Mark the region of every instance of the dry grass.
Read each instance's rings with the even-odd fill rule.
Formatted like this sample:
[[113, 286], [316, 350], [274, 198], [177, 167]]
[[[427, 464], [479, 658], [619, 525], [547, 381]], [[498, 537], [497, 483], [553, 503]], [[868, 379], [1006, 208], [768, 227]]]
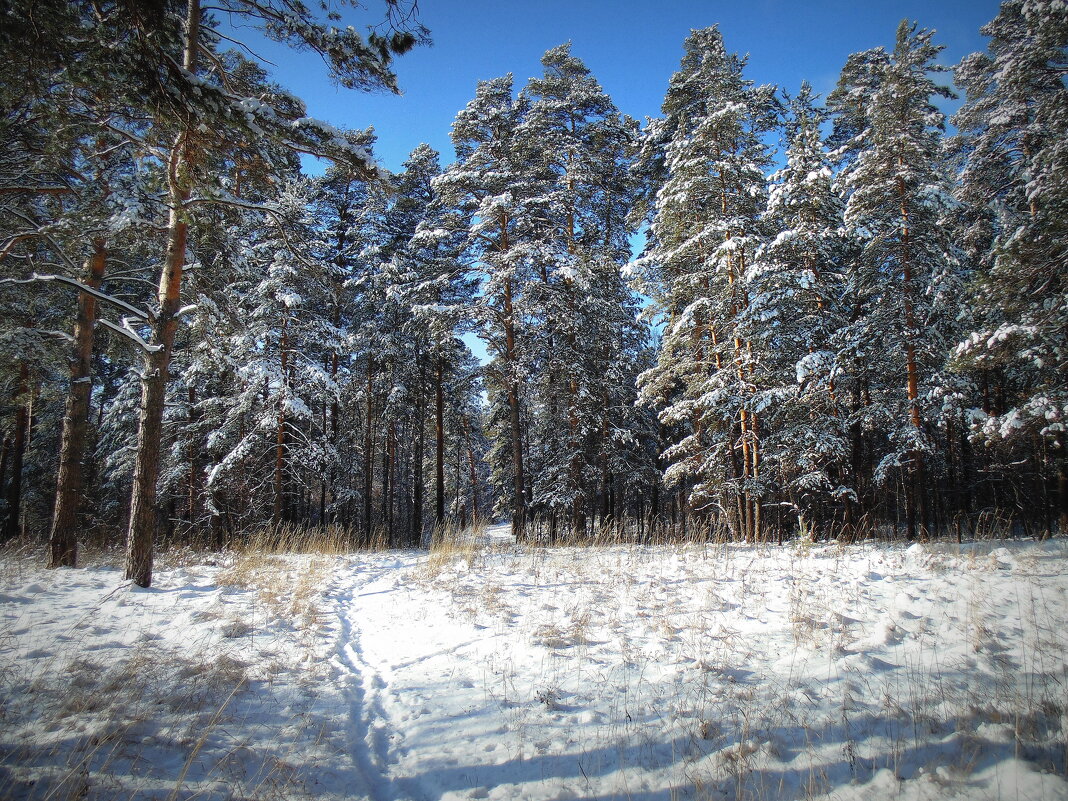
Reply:
[[468, 570], [473, 567], [480, 554], [484, 553], [487, 547], [483, 540], [487, 524], [480, 520], [462, 528], [452, 521], [435, 527], [430, 538], [429, 553], [418, 575], [425, 580], [433, 579], [450, 570], [458, 563], [463, 563]]

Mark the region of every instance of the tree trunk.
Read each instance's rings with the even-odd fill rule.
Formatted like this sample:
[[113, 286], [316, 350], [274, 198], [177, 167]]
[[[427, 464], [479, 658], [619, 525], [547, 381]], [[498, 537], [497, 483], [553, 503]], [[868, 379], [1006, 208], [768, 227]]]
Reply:
[[[142, 382], [142, 397], [124, 576], [140, 587], [151, 586], [156, 515], [156, 484], [158, 477], [163, 415], [169, 367], [180, 305], [181, 282], [185, 261], [188, 236], [188, 220], [185, 205], [191, 195], [189, 173], [195, 150], [190, 131], [182, 131], [175, 140], [168, 163], [169, 188], [171, 205], [168, 227], [168, 246], [158, 292], [159, 309], [154, 328], [154, 342], [159, 349], [147, 354]], [[199, 46], [200, 12], [199, 0], [188, 0], [184, 68], [195, 73]]]
[[280, 339], [280, 374], [283, 385], [280, 392], [278, 404], [275, 443], [275, 458], [273, 488], [274, 500], [272, 522], [276, 527], [283, 519], [285, 490], [284, 483], [286, 434], [286, 407], [288, 390], [287, 383], [288, 353], [288, 318], [283, 318]]
[[524, 466], [522, 443], [522, 427], [519, 404], [518, 379], [518, 362], [513, 321], [512, 282], [507, 278], [504, 289], [504, 308], [506, 351], [506, 359], [510, 374], [506, 377], [507, 385], [513, 461], [513, 509], [512, 534], [518, 542], [525, 540], [526, 510], [526, 500]]
[[[579, 433], [578, 402], [578, 388], [576, 380], [572, 377], [568, 382], [569, 402], [569, 413], [568, 417], [569, 433], [569, 441], [572, 451], [570, 469], [573, 493], [571, 516], [572, 536], [579, 542], [585, 537], [587, 524], [585, 504], [583, 496], [583, 451]], [[574, 352], [574, 339], [572, 335], [571, 340], [572, 351]]]
[[0, 494], [6, 485], [7, 469], [10, 455], [13, 445], [12, 441], [9, 436], [4, 436], [0, 449]]
[[[90, 374], [96, 312], [96, 297], [81, 291], [78, 302], [78, 312], [74, 333], [74, 346], [71, 361], [71, 382], [66, 401], [66, 408], [63, 423], [55, 505], [50, 535], [50, 552], [49, 567], [75, 567], [77, 554], [77, 520], [83, 497], [83, 464], [92, 385]], [[87, 285], [97, 290], [102, 282], [107, 256], [105, 240], [95, 237], [93, 254], [88, 263]]]
[[369, 542], [371, 537], [372, 517], [373, 462], [374, 450], [373, 421], [373, 387], [374, 367], [373, 360], [368, 358], [367, 369], [365, 407], [364, 454], [363, 484], [364, 496], [363, 520], [365, 541]]
[[410, 547], [418, 547], [422, 540], [424, 495], [424, 484], [423, 468], [425, 441], [425, 420], [420, 410], [419, 427], [414, 444], [413, 467], [413, 486], [412, 517], [410, 530], [409, 543]]
[[1058, 529], [1061, 536], [1068, 534], [1068, 455], [1065, 451], [1065, 436], [1062, 432], [1056, 436], [1057, 484], [1058, 522]]
[[6, 496], [7, 506], [7, 516], [0, 541], [8, 541], [20, 535], [23, 463], [26, 447], [29, 423], [29, 372], [26, 362], [19, 360], [19, 379], [15, 395], [16, 412], [14, 433], [10, 459], [12, 473]]
[[436, 448], [435, 477], [435, 525], [439, 527], [443, 525], [445, 517], [445, 481], [444, 406], [444, 367], [443, 358], [439, 350], [436, 360], [435, 369], [435, 426]]
[[479, 516], [478, 497], [478, 488], [477, 475], [471, 439], [471, 432], [470, 417], [465, 415], [464, 420], [465, 435], [468, 457], [469, 477], [472, 499], [472, 522], [476, 523]]
[[189, 420], [189, 433], [187, 443], [187, 456], [189, 463], [189, 469], [187, 479], [187, 507], [186, 514], [187, 520], [192, 528], [196, 513], [196, 501], [198, 486], [197, 449], [193, 434], [197, 423], [199, 419], [199, 415], [196, 409], [196, 389], [191, 384], [188, 388]]
[[391, 421], [386, 434], [386, 446], [383, 452], [383, 485], [382, 489], [383, 499], [383, 518], [385, 529], [386, 542], [389, 547], [394, 546], [394, 470], [396, 458], [396, 446], [395, 421]]
[[[897, 181], [901, 219], [901, 259], [903, 290], [903, 304], [905, 328], [904, 337], [906, 360], [906, 388], [910, 423], [917, 432], [923, 431], [919, 405], [918, 367], [914, 340], [915, 318], [912, 300], [912, 272], [910, 248], [910, 221], [904, 179], [899, 177]], [[907, 494], [907, 538], [912, 541], [917, 535], [917, 514], [921, 530], [925, 526], [926, 509], [923, 495], [926, 489], [920, 486], [923, 479], [923, 455], [917, 449], [913, 454], [913, 466], [905, 482]], [[903, 166], [903, 161], [899, 159], [899, 166]]]

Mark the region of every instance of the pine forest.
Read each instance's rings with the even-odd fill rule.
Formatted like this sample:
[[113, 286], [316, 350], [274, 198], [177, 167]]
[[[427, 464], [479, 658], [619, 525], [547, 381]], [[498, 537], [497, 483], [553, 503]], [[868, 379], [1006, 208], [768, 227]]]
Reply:
[[877, 47], [849, 54], [836, 78], [764, 86], [726, 23], [707, 19], [679, 41], [657, 114], [640, 121], [622, 112], [584, 61], [581, 39], [545, 50], [537, 76], [482, 75], [452, 119], [449, 153], [420, 143], [397, 170], [382, 165], [386, 136], [318, 119], [258, 48], [311, 56], [344, 105], [403, 92], [406, 60], [433, 55], [432, 0], [5, 0], [0, 26], [0, 798], [25, 799], [611, 799], [1068, 799], [1068, 544], [1068, 5], [1062, 0], [1004, 0], [979, 32], [986, 47], [950, 64], [938, 32], [907, 18]]
[[[620, 113], [567, 43], [544, 53], [544, 74], [517, 88], [510, 75], [482, 81], [451, 127], [456, 159], [419, 146], [397, 175], [374, 167], [374, 131], [342, 131], [303, 116], [303, 106], [217, 33], [217, 20], [194, 1], [152, 17], [123, 2], [94, 6], [56, 4], [43, 22], [16, 4], [4, 35], [4, 152], [0, 173], [3, 534], [50, 538], [53, 564], [75, 564], [76, 533], [128, 541], [128, 574], [149, 582], [154, 540], [223, 543], [268, 523], [337, 528], [354, 544], [418, 545], [435, 526], [482, 517], [509, 519], [520, 540], [721, 536], [736, 539], [961, 537], [993, 519], [1015, 531], [1048, 536], [1068, 526], [1068, 376], [1066, 20], [1061, 4], [1008, 2], [986, 30], [991, 45], [945, 73], [933, 34], [903, 21], [893, 47], [852, 54], [828, 98], [754, 85], [716, 27], [692, 31], [658, 117], [644, 126]], [[388, 31], [369, 41], [339, 39], [298, 6], [234, 4], [227, 12], [258, 16], [274, 36], [320, 52], [342, 86], [397, 89], [392, 58], [429, 35], [388, 2]], [[320, 154], [333, 162], [321, 177], [302, 174], [298, 153]], [[935, 101], [962, 92], [952, 137]], [[489, 354], [481, 364], [461, 335], [477, 334]]]

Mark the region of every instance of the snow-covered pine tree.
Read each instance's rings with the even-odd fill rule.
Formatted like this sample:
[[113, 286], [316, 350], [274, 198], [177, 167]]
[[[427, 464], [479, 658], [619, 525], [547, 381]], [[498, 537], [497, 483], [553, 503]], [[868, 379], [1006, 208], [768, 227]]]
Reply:
[[415, 487], [418, 494], [414, 504], [419, 518], [413, 522], [411, 540], [417, 544], [422, 536], [422, 518], [424, 439], [427, 419], [423, 416], [423, 398], [433, 397], [434, 461], [434, 525], [444, 526], [447, 511], [446, 494], [446, 442], [449, 418], [446, 402], [459, 378], [470, 371], [465, 366], [470, 360], [468, 349], [458, 336], [467, 318], [467, 308], [474, 302], [475, 283], [466, 270], [461, 269], [461, 256], [466, 240], [466, 221], [440, 197], [434, 181], [441, 173], [439, 154], [424, 143], [413, 151], [398, 179], [395, 216], [398, 220], [397, 235], [408, 238], [394, 258], [402, 270], [400, 288], [411, 312], [407, 326], [414, 346], [413, 360], [420, 387], [428, 391], [416, 404], [418, 438], [417, 442]]
[[[373, 335], [376, 299], [364, 289], [369, 269], [365, 251], [377, 241], [382, 203], [378, 190], [345, 168], [331, 167], [315, 183], [313, 207], [324, 248], [322, 255], [328, 283], [324, 361], [328, 366], [333, 395], [324, 399], [330, 407], [323, 410], [328, 417], [330, 465], [324, 477], [326, 494], [319, 502], [326, 521], [354, 527], [365, 537], [369, 536], [373, 475], [374, 441], [370, 417], [374, 409], [376, 365]], [[372, 131], [349, 133], [370, 150], [374, 138]], [[366, 329], [373, 337], [361, 338], [357, 334]]]
[[762, 457], [765, 476], [774, 476], [778, 491], [807, 525], [827, 522], [834, 505], [844, 501], [848, 516], [850, 496], [848, 431], [836, 384], [839, 371], [832, 341], [842, 322], [842, 267], [848, 255], [842, 223], [843, 203], [834, 190], [831, 159], [822, 142], [821, 128], [827, 116], [806, 82], [799, 94], [789, 102], [786, 165], [772, 176], [765, 220], [771, 239], [761, 246], [745, 277], [751, 296], [741, 324], [759, 359], [759, 379], [754, 401], [763, 418]]
[[[213, 154], [244, 151], [247, 158], [270, 158], [269, 148], [279, 145], [340, 160], [370, 174], [373, 170], [365, 153], [331, 127], [305, 117], [303, 104], [287, 93], [248, 96], [233, 88], [234, 64], [248, 63], [236, 57], [227, 60], [216, 56], [219, 40], [212, 17], [206, 16], [200, 0], [187, 0], [180, 38], [160, 41], [148, 35], [142, 37], [138, 57], [166, 79], [151, 83], [142, 101], [151, 121], [148, 134], [167, 170], [166, 196], [169, 213], [166, 256], [160, 273], [152, 336], [154, 347], [146, 356], [142, 405], [128, 539], [126, 576], [140, 586], [149, 586], [151, 579], [162, 422], [169, 366], [182, 298], [182, 279], [190, 236], [190, 214], [197, 204], [234, 200], [218, 189], [218, 177], [210, 168]], [[261, 4], [225, 4], [232, 21], [258, 26], [270, 37], [285, 44], [312, 50], [322, 55], [333, 79], [346, 88], [397, 88], [390, 66], [391, 56], [414, 46], [419, 36], [408, 27], [407, 9], [397, 2], [387, 3], [387, 20], [396, 32], [392, 35], [364, 37], [353, 27], [338, 29], [330, 18], [323, 22], [304, 4], [274, 3]], [[173, 22], [175, 8], [165, 8], [164, 21]], [[121, 50], [115, 55], [121, 60], [127, 53]]]
[[[964, 160], [959, 198], [976, 211], [972, 237], [981, 264], [970, 298], [978, 316], [975, 329], [955, 348], [958, 364], [976, 372], [982, 385], [998, 384], [1000, 392], [987, 391], [973, 415], [981, 437], [1023, 449], [1055, 475], [1060, 532], [1068, 531], [1068, 458], [1065, 428], [1068, 423], [1068, 281], [1064, 275], [1068, 256], [1068, 159], [1068, 16], [1063, 3], [1050, 0], [1009, 0], [1001, 4], [998, 16], [981, 30], [990, 40], [986, 52], [969, 55], [956, 69], [956, 80], [966, 93], [966, 102], [953, 119], [961, 135]], [[1046, 441], [1048, 448], [1033, 448], [1034, 436]]]
[[854, 135], [842, 145], [849, 157], [840, 177], [847, 195], [844, 221], [860, 252], [848, 268], [846, 291], [850, 321], [840, 332], [839, 351], [853, 385], [854, 421], [870, 434], [868, 445], [880, 459], [871, 477], [876, 485], [888, 489], [895, 481], [903, 484], [908, 537], [915, 537], [929, 522], [927, 474], [932, 450], [930, 426], [936, 372], [940, 369], [953, 322], [953, 295], [959, 291], [959, 261], [943, 220], [953, 205], [942, 136], [945, 116], [934, 106], [933, 98], [952, 94], [930, 76], [941, 69], [934, 61], [942, 48], [932, 43], [933, 34], [903, 20], [898, 29], [895, 49], [889, 56], [870, 50], [863, 59], [851, 58], [829, 103]]
[[664, 119], [649, 127], [640, 171], [661, 182], [651, 205], [650, 244], [635, 269], [646, 272], [641, 284], [666, 319], [657, 366], [640, 376], [641, 395], [647, 403], [659, 407], [661, 422], [679, 427], [684, 436], [665, 451], [665, 484], [689, 490], [688, 508], [706, 520], [717, 508], [737, 537], [760, 537], [760, 427], [753, 401], [757, 369], [751, 347], [739, 325], [750, 300], [744, 277], [763, 236], [762, 221], [766, 195], [764, 171], [771, 161], [762, 137], [774, 124], [775, 101], [772, 87], [755, 87], [743, 74], [746, 59], [727, 52], [717, 27], [693, 31], [687, 39], [680, 70], [672, 77], [663, 107]]
[[614, 436], [624, 427], [619, 410], [633, 405], [637, 332], [636, 301], [621, 279], [619, 270], [629, 257], [627, 213], [632, 192], [628, 169], [637, 136], [637, 125], [619, 112], [582, 61], [571, 54], [569, 43], [548, 51], [542, 58], [544, 76], [532, 79], [522, 91], [530, 106], [517, 132], [520, 148], [537, 171], [539, 194], [529, 202], [537, 223], [532, 231], [536, 276], [528, 291], [539, 353], [532, 437], [532, 499], [536, 512], [549, 513], [551, 534], [555, 534], [557, 515], [569, 516], [572, 533], [583, 537], [599, 496], [602, 524], [616, 511], [611, 501], [612, 470], [618, 449], [627, 445]]
[[[49, 444], [44, 453], [59, 454], [53, 505], [45, 480], [35, 481], [39, 505], [52, 506], [50, 565], [74, 566], [76, 560], [78, 517], [85, 498], [84, 483], [92, 378], [90, 374], [98, 305], [109, 296], [93, 294], [101, 285], [110, 250], [125, 248], [124, 233], [147, 222], [138, 211], [148, 191], [143, 173], [136, 165], [123, 129], [131, 127], [132, 109], [118, 84], [128, 64], [113, 64], [112, 49], [130, 41], [145, 22], [136, 12], [119, 16], [103, 9], [98, 15], [76, 4], [54, 5], [43, 15], [21, 2], [5, 8], [0, 107], [0, 132], [5, 145], [0, 161], [0, 271], [16, 283], [5, 286], [0, 302], [13, 304], [3, 315], [3, 341], [20, 342], [17, 351], [33, 360], [47, 379], [37, 406], [50, 416], [49, 396], [58, 382], [66, 386], [61, 418], [40, 427], [43, 433], [63, 428], [58, 442]], [[15, 474], [7, 489], [18, 496], [21, 474]], [[52, 476], [51, 456], [35, 469]], [[139, 242], [150, 243], [155, 238], [141, 230]], [[47, 283], [29, 278], [35, 271], [46, 275]], [[59, 338], [72, 332], [69, 344]], [[117, 306], [104, 306], [112, 316]], [[20, 373], [17, 363], [8, 375]], [[50, 437], [36, 437], [43, 446]]]
[[534, 262], [530, 237], [540, 218], [530, 201], [540, 193], [541, 175], [533, 175], [516, 141], [516, 130], [525, 112], [525, 100], [513, 98], [513, 83], [511, 75], [479, 83], [475, 98], [457, 115], [451, 132], [458, 159], [433, 184], [445, 202], [468, 221], [465, 259], [482, 273], [481, 294], [472, 311], [475, 326], [487, 344], [491, 359], [485, 370], [490, 425], [497, 433], [490, 456], [495, 482], [511, 516], [513, 533], [520, 541], [525, 537], [528, 505], [528, 476], [524, 465], [526, 438], [524, 403], [528, 360], [532, 355], [527, 338], [523, 290], [529, 285]]
[[319, 408], [330, 378], [324, 369], [321, 314], [329, 308], [325, 298], [327, 287], [308, 210], [308, 189], [304, 182], [280, 176], [268, 199], [273, 211], [264, 219], [259, 213], [242, 212], [232, 230], [231, 248], [218, 254], [219, 262], [210, 262], [229, 274], [227, 283], [217, 287], [203, 286], [195, 316], [182, 338], [190, 347], [176, 359], [176, 367], [184, 368], [176, 385], [184, 412], [171, 426], [176, 429], [161, 480], [161, 489], [173, 497], [197, 493], [201, 473], [206, 473], [207, 508], [213, 517], [225, 513], [232, 528], [264, 522], [260, 509], [270, 509], [271, 523], [295, 519], [308, 491], [324, 469], [319, 417], [311, 410]]

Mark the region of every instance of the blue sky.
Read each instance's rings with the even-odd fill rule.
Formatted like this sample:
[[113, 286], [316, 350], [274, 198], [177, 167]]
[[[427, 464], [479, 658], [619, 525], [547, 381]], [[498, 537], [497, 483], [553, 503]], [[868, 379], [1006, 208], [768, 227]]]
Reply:
[[[513, 72], [518, 87], [540, 72], [539, 60], [544, 51], [570, 39], [573, 54], [583, 59], [621, 110], [641, 120], [657, 115], [670, 76], [678, 68], [683, 40], [691, 30], [718, 23], [730, 50], [751, 54], [747, 76], [759, 83], [775, 83], [794, 93], [805, 78], [823, 95], [832, 89], [848, 54], [881, 45], [891, 48], [898, 23], [905, 17], [937, 31], [936, 41], [946, 46], [942, 61], [949, 65], [986, 44], [978, 29], [998, 13], [995, 0], [896, 0], [827, 0], [823, 2], [776, 0], [662, 0], [658, 2], [618, 0], [420, 0], [420, 19], [430, 29], [435, 45], [418, 49], [396, 60], [396, 69], [404, 95], [366, 94], [330, 86], [321, 62], [314, 56], [292, 53], [243, 34], [242, 38], [278, 66], [267, 65], [276, 81], [307, 101], [310, 114], [340, 126], [358, 128], [374, 125], [380, 139], [375, 152], [382, 165], [397, 171], [412, 148], [425, 141], [442, 153], [445, 165], [454, 158], [448, 131], [455, 114], [473, 97], [477, 81]], [[361, 27], [382, 10], [382, 0], [366, 0], [367, 11], [351, 13], [345, 20]]]

